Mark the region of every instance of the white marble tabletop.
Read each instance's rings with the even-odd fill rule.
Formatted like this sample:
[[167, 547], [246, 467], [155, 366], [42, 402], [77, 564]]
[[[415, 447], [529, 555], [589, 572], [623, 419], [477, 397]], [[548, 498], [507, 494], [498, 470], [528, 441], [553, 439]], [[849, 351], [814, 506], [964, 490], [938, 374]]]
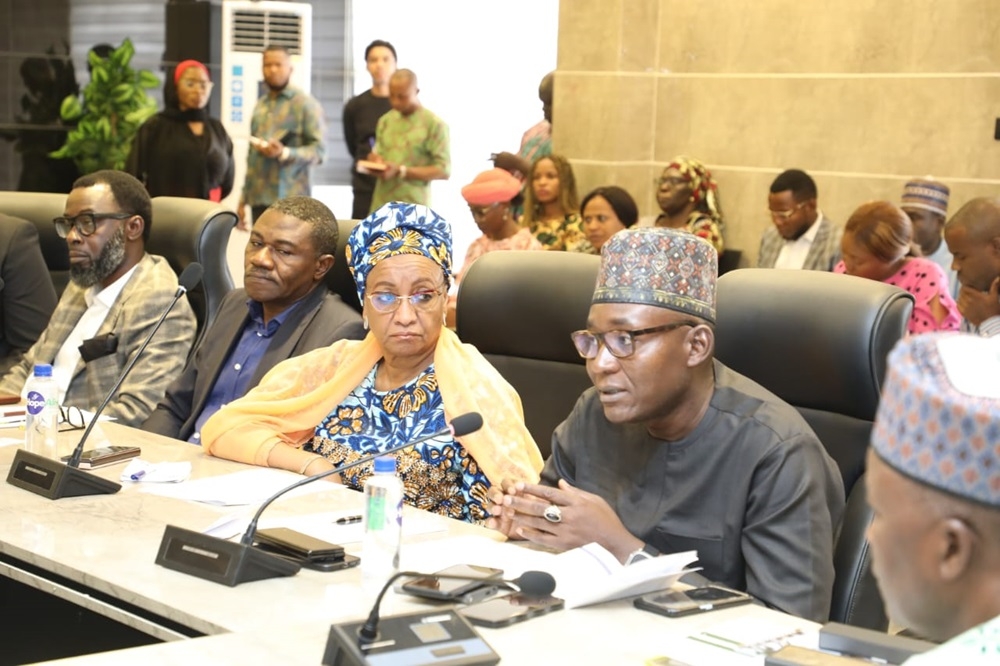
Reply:
[[[328, 573], [304, 570], [293, 577], [254, 582], [230, 588], [161, 567], [154, 563], [165, 525], [171, 524], [200, 531], [231, 510], [139, 492], [138, 485], [128, 484], [116, 495], [48, 500], [4, 483], [0, 484], [0, 552], [209, 636], [77, 658], [72, 663], [132, 664], [249, 663], [319, 663], [330, 623], [361, 618], [367, 615], [377, 590], [363, 584], [359, 569]], [[481, 629], [481, 633], [508, 663], [536, 663], [558, 659], [578, 663], [639, 663], [661, 654], [694, 663], [745, 664], [762, 663], [762, 658], [751, 659], [684, 639], [688, 634], [735, 619], [814, 629], [816, 625], [755, 606], [746, 606], [680, 619], [671, 619], [634, 609], [629, 601], [561, 611], [502, 629]], [[199, 447], [112, 424], [101, 424], [115, 444], [140, 444], [143, 459], [156, 462], [191, 460], [194, 479], [247, 469], [244, 465], [204, 456]], [[318, 481], [329, 486], [319, 493], [277, 501], [264, 515], [289, 516], [328, 511], [361, 512], [362, 494], [325, 481]], [[429, 517], [441, 521], [444, 530], [405, 538], [404, 546], [466, 536], [501, 540], [497, 533], [446, 518]], [[427, 607], [402, 595], [388, 595], [382, 616]], [[17, 447], [0, 447], [0, 472], [5, 478]], [[121, 464], [95, 471], [101, 476], [118, 480]], [[142, 619], [116, 619], [153, 634]], [[360, 544], [347, 544], [347, 551], [359, 554]], [[64, 438], [79, 438], [79, 433], [65, 433]], [[444, 553], [441, 565], [452, 564]], [[4, 569], [0, 561], [0, 574], [12, 575]]]

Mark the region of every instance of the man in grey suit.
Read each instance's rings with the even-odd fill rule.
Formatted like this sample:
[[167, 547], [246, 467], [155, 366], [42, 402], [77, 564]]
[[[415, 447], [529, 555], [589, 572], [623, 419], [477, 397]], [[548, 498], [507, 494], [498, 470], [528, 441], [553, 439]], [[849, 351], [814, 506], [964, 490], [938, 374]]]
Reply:
[[771, 185], [768, 203], [773, 224], [763, 233], [758, 256], [757, 266], [763, 268], [774, 268], [831, 271], [840, 259], [842, 228], [832, 223], [820, 210], [817, 203], [818, 194], [815, 182], [806, 172], [792, 168], [780, 174]]
[[169, 387], [163, 399], [141, 427], [148, 431], [199, 444], [201, 427], [220, 407], [251, 390], [270, 369], [285, 359], [346, 339], [361, 339], [365, 333], [359, 314], [326, 288], [324, 278], [332, 266], [338, 242], [338, 227], [333, 213], [322, 203], [307, 196], [293, 196], [275, 202], [260, 216], [254, 226], [245, 253], [244, 288], [231, 291], [222, 302], [218, 313], [180, 377]]
[[[114, 386], [124, 366], [135, 355], [178, 290], [177, 276], [164, 258], [144, 252], [152, 221], [151, 199], [142, 183], [123, 171], [103, 170], [78, 178], [65, 203], [64, 216], [54, 219], [57, 234], [66, 239], [70, 262], [70, 280], [44, 332], [24, 356], [0, 381], [0, 393], [20, 394], [35, 363], [52, 364], [60, 404], [95, 410]], [[145, 419], [179, 371], [180, 360], [187, 357], [196, 333], [196, 319], [186, 298], [181, 298], [172, 308], [140, 360], [110, 402], [104, 413], [127, 425], [137, 425]]]

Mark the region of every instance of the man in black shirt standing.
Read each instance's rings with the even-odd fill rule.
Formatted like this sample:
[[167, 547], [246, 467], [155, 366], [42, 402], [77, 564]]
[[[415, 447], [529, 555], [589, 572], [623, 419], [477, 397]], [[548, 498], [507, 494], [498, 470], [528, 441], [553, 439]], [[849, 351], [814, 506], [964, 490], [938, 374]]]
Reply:
[[352, 176], [353, 200], [352, 219], [364, 219], [368, 215], [376, 182], [376, 176], [358, 173], [356, 167], [357, 160], [366, 158], [374, 147], [376, 128], [379, 119], [392, 108], [389, 101], [389, 81], [396, 69], [397, 58], [395, 48], [387, 41], [375, 40], [365, 48], [365, 59], [368, 71], [372, 77], [372, 88], [350, 99], [345, 106], [343, 113], [344, 134], [347, 147], [354, 161]]

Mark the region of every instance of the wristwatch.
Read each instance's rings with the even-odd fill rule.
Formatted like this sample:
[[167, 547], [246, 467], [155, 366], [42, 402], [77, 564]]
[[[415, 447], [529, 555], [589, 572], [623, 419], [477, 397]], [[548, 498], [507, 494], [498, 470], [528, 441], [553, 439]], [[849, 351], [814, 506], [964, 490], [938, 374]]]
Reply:
[[400, 165], [399, 170], [399, 174], [401, 179], [406, 179], [407, 177], [407, 167], [404, 165]]
[[625, 566], [631, 565], [637, 562], [656, 557], [660, 555], [659, 551], [648, 543], [644, 543], [642, 548], [636, 550], [629, 554], [629, 555], [625, 562]]

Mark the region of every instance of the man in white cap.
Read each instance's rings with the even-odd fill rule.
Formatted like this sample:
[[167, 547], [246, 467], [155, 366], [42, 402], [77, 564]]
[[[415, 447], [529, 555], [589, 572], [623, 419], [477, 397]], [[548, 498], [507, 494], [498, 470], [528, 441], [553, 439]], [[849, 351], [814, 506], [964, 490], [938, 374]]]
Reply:
[[873, 569], [891, 619], [920, 635], [946, 644], [908, 660], [906, 664], [1000, 664], [1000, 381], [1000, 341], [953, 334], [926, 334], [903, 339], [889, 356], [889, 371], [873, 431], [866, 478], [868, 497], [875, 516], [869, 529]]
[[905, 184], [900, 206], [910, 219], [912, 223], [914, 241], [919, 244], [924, 257], [933, 261], [939, 265], [949, 280], [949, 287], [952, 297], [957, 299], [960, 285], [958, 281], [956, 272], [952, 270], [953, 256], [943, 238], [943, 232], [946, 220], [950, 193], [948, 186], [928, 176], [924, 178], [914, 179]]

